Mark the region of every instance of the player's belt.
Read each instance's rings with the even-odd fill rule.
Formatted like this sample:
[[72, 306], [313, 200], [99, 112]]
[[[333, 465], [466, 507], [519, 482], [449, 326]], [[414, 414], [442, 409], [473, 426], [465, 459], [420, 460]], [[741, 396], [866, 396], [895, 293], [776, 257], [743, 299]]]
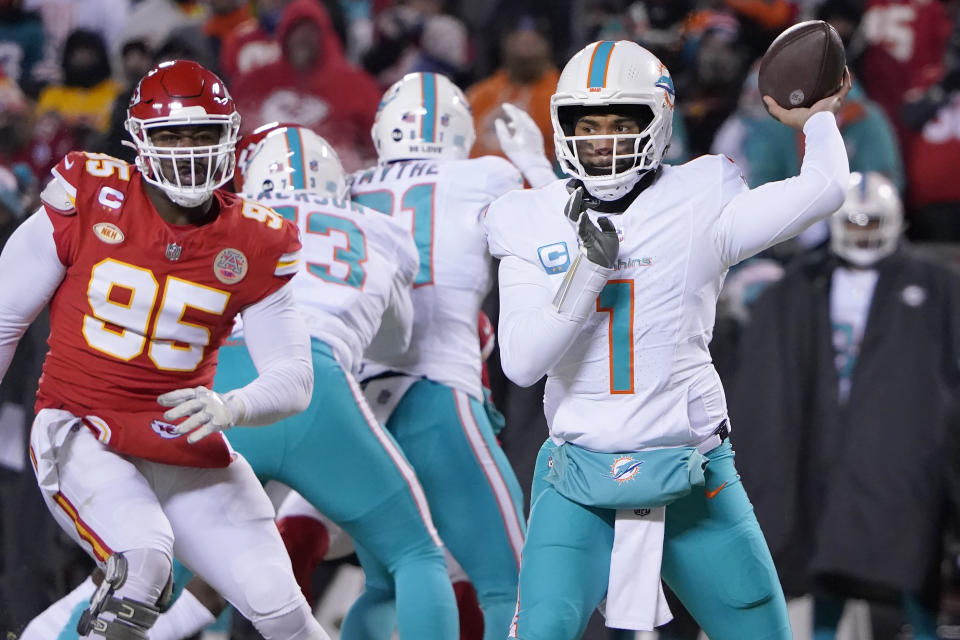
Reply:
[[706, 454], [722, 444], [724, 440], [728, 439], [729, 435], [728, 420], [724, 419], [718, 426], [714, 432], [706, 439], [697, 445], [697, 450], [702, 454]]
[[361, 388], [365, 389], [368, 384], [375, 381], [383, 380], [403, 376], [417, 378], [425, 378], [425, 376], [418, 376], [398, 371], [388, 370], [366, 378], [363, 378], [360, 382]]

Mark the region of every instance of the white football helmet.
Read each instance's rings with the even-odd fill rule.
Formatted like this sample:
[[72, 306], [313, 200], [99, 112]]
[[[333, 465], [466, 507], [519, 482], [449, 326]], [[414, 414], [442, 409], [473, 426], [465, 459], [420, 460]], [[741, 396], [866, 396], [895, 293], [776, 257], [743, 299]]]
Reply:
[[259, 128], [242, 141], [237, 156], [238, 175], [235, 181], [237, 190], [252, 193], [303, 190], [332, 197], [338, 200], [344, 199], [347, 195], [345, 172], [335, 150], [321, 137], [310, 129], [302, 126], [272, 123]]
[[396, 160], [432, 158], [450, 160], [467, 158], [475, 140], [475, 130], [472, 112], [462, 91], [441, 73], [409, 73], [391, 86], [382, 97], [371, 132], [380, 163], [386, 163]]
[[[615, 200], [629, 192], [643, 173], [659, 166], [671, 137], [675, 91], [670, 73], [657, 57], [636, 43], [624, 40], [592, 42], [571, 58], [560, 75], [556, 92], [551, 98], [551, 114], [557, 158], [564, 171], [582, 181], [591, 194], [603, 200]], [[577, 120], [585, 114], [623, 113], [636, 117], [641, 127], [640, 135], [573, 135]], [[611, 140], [615, 149], [609, 172], [589, 171], [580, 160], [577, 142]], [[617, 153], [617, 143], [625, 140], [632, 141], [630, 154]]]
[[894, 252], [897, 247], [903, 228], [903, 209], [901, 200], [894, 184], [882, 174], [876, 172], [860, 173], [854, 171], [851, 175], [846, 199], [842, 207], [831, 217], [831, 250], [837, 255], [856, 266], [869, 267]]

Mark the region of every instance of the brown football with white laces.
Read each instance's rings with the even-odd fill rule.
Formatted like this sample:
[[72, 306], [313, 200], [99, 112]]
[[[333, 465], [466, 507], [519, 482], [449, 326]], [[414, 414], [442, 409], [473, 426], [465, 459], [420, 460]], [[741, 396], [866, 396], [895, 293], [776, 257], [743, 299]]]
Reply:
[[761, 95], [769, 95], [783, 108], [809, 107], [819, 100], [837, 92], [841, 88], [846, 60], [843, 43], [837, 31], [827, 23], [818, 19], [797, 24], [787, 29], [778, 36], [766, 51], [761, 61], [758, 81]]

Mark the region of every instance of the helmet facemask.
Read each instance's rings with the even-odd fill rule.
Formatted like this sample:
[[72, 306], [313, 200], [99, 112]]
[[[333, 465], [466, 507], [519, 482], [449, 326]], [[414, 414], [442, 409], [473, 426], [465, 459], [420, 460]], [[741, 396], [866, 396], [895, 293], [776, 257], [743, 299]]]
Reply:
[[901, 230], [901, 222], [888, 216], [878, 215], [863, 211], [839, 212], [831, 221], [831, 247], [834, 253], [855, 266], [866, 268], [872, 266], [895, 251]]
[[[238, 113], [229, 116], [204, 114], [200, 117], [160, 118], [153, 120], [128, 119], [127, 128], [132, 137], [138, 153], [136, 163], [145, 181], [161, 189], [175, 204], [190, 208], [200, 206], [212, 197], [213, 191], [228, 182], [233, 176], [235, 164], [234, 156], [240, 121]], [[158, 132], [183, 127], [200, 127], [217, 126], [220, 131], [218, 142], [212, 144], [193, 146], [166, 146], [157, 143], [154, 137]]]
[[[581, 174], [580, 179], [585, 182], [610, 180], [629, 174], [646, 171], [654, 167], [658, 163], [651, 133], [659, 129], [661, 123], [651, 107], [645, 104], [620, 104], [600, 107], [576, 106], [557, 107], [557, 116], [564, 136], [556, 136], [557, 144], [565, 144], [560, 160], [571, 171]], [[608, 135], [577, 135], [576, 128], [582, 118], [607, 115], [621, 116], [636, 123], [639, 132]], [[602, 143], [607, 143], [612, 147], [611, 159], [609, 168], [588, 162], [580, 156], [596, 146], [608, 146]]]
[[[557, 105], [552, 111], [554, 119], [555, 146], [562, 170], [580, 179], [591, 194], [603, 200], [613, 200], [623, 196], [638, 182], [642, 174], [659, 166], [666, 146], [662, 139], [668, 140], [673, 122], [664, 123], [664, 111], [656, 108], [656, 102], [652, 100], [594, 106], [582, 105]], [[639, 133], [591, 135], [576, 135], [577, 124], [583, 117], [617, 115], [635, 121]], [[597, 146], [610, 148], [609, 164], [592, 162], [587, 157]]]
[[853, 172], [851, 176], [845, 204], [830, 220], [831, 237], [830, 244], [832, 252], [855, 267], [868, 268], [890, 255], [896, 250], [903, 227], [903, 214], [901, 202], [895, 186], [880, 173], [863, 173]]

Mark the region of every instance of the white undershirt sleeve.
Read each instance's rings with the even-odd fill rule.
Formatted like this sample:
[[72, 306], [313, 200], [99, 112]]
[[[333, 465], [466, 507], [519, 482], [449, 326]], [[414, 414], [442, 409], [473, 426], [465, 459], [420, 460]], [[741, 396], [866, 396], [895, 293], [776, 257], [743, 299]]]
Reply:
[[572, 343], [583, 323], [572, 317], [558, 313], [553, 307], [554, 287], [546, 274], [535, 266], [515, 257], [507, 255], [501, 259], [499, 273], [500, 314], [498, 332], [502, 368], [506, 376], [520, 387], [531, 386], [544, 376], [560, 359]]
[[258, 372], [258, 377], [245, 386], [225, 394], [231, 407], [235, 410], [235, 423], [239, 426], [259, 426], [271, 424], [302, 411], [309, 405], [313, 387], [313, 369], [309, 333], [301, 316], [294, 303], [291, 283], [287, 283], [271, 295], [241, 311], [247, 349]]
[[385, 359], [397, 354], [401, 354], [406, 352], [411, 342], [414, 313], [410, 285], [395, 277], [392, 287], [390, 300], [382, 316], [379, 329], [365, 351], [364, 356], [372, 360]]
[[66, 268], [59, 259], [53, 235], [54, 229], [46, 211], [42, 207], [21, 224], [8, 240], [0, 254], [0, 380], [1, 382], [10, 364], [19, 341], [25, 331], [53, 296], [65, 276]]
[[718, 221], [718, 234], [725, 265], [731, 266], [771, 246], [795, 236], [817, 221], [833, 213], [843, 204], [849, 179], [849, 166], [845, 146], [832, 112], [821, 112], [810, 117], [804, 127], [805, 153], [800, 173], [797, 177], [765, 184], [735, 196], [726, 204]]

